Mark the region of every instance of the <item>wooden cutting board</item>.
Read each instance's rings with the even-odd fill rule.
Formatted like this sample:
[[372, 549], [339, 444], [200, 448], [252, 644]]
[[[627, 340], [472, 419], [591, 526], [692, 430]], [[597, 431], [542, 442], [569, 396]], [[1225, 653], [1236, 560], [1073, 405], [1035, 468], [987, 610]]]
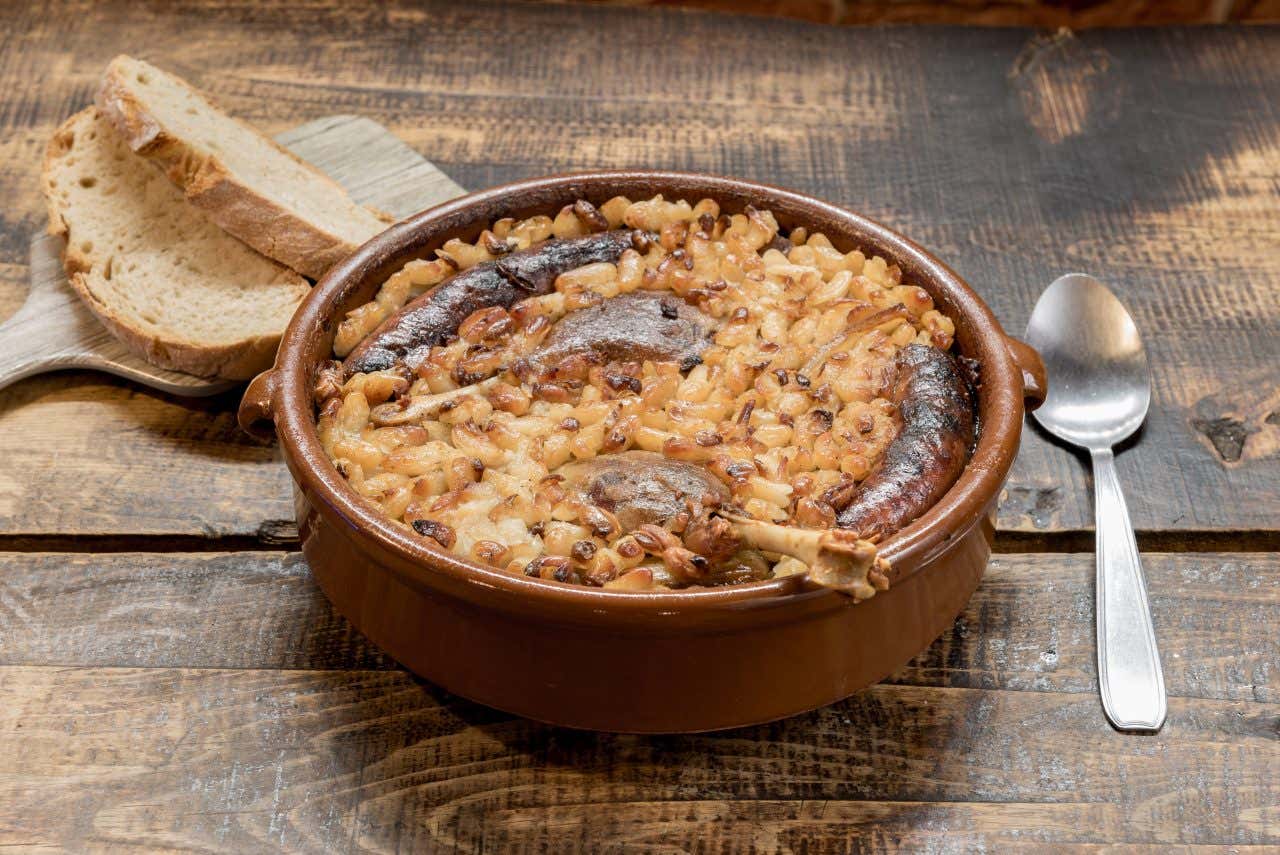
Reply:
[[[31, 239], [31, 283], [26, 302], [0, 329], [0, 389], [27, 376], [68, 368], [89, 368], [108, 372], [172, 394], [191, 397], [216, 394], [239, 385], [232, 381], [213, 381], [153, 366], [133, 354], [105, 328], [75, 294], [65, 277], [61, 261], [64, 239], [44, 233]], [[465, 190], [380, 124], [360, 116], [338, 115], [317, 119], [279, 135], [278, 142], [331, 176], [358, 201], [386, 211], [399, 219], [464, 194]]]

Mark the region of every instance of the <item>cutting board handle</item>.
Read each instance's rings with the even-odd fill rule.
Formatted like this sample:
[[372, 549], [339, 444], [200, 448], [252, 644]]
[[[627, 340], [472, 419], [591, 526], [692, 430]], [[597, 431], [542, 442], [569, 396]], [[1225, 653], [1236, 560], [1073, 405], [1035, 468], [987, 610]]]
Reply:
[[48, 370], [51, 365], [51, 356], [45, 351], [51, 348], [56, 349], [60, 343], [51, 341], [49, 335], [40, 329], [38, 301], [34, 292], [17, 312], [0, 326], [0, 390], [21, 379]]

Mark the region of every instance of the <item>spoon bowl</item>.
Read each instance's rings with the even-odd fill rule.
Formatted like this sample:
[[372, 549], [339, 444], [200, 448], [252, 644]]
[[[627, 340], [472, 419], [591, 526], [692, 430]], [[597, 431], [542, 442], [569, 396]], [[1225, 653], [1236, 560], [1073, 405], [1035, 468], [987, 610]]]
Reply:
[[1033, 413], [1037, 421], [1051, 433], [1068, 442], [1091, 449], [1112, 447], [1134, 433], [1147, 416], [1150, 399], [1150, 372], [1146, 352], [1133, 319], [1112, 292], [1091, 276], [1073, 272], [1054, 281], [1038, 300], [1027, 327], [1026, 340], [1039, 350], [1053, 382], [1043, 405]]

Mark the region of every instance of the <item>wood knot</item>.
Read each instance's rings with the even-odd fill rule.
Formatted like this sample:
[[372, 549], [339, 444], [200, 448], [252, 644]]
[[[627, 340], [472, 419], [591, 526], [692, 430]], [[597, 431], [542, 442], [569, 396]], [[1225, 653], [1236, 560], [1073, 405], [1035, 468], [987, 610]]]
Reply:
[[1231, 387], [1197, 401], [1188, 420], [1197, 437], [1217, 458], [1222, 464], [1231, 467], [1247, 465], [1249, 461], [1270, 458], [1280, 450], [1280, 386], [1276, 381], [1274, 367], [1268, 366], [1232, 382]]
[[1106, 52], [1086, 46], [1068, 29], [1062, 28], [1053, 35], [1034, 37], [1017, 56], [1008, 76], [1017, 93], [1024, 115], [1036, 134], [1049, 143], [1056, 144], [1082, 133], [1091, 125], [1102, 119], [1110, 119], [1118, 113], [1119, 97], [1117, 82], [1109, 78], [1110, 58]]
[[1036, 530], [1047, 530], [1053, 526], [1055, 517], [1062, 508], [1062, 498], [1060, 488], [1056, 487], [1039, 488], [1009, 486], [1003, 503], [1003, 509], [1028, 518]]
[[1194, 428], [1207, 438], [1221, 459], [1226, 462], [1238, 462], [1243, 454], [1244, 448], [1250, 434], [1258, 432], [1256, 428], [1250, 428], [1237, 418], [1223, 417], [1214, 419], [1194, 419], [1192, 423]]

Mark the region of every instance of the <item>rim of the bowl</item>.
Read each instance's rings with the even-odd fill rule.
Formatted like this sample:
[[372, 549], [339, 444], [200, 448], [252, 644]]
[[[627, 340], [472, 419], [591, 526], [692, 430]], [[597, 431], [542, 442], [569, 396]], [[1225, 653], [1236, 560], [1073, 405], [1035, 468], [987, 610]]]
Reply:
[[[310, 341], [323, 330], [331, 307], [364, 282], [364, 278], [421, 241], [420, 234], [452, 219], [448, 231], [479, 224], [461, 215], [502, 199], [561, 190], [588, 183], [594, 186], [641, 182], [694, 185], [689, 190], [710, 197], [750, 194], [761, 199], [761, 208], [774, 204], [813, 212], [817, 219], [841, 222], [850, 240], [876, 244], [915, 281], [947, 289], [950, 301], [964, 314], [980, 352], [982, 386], [980, 396], [1001, 398], [978, 408], [986, 414], [974, 452], [960, 478], [927, 512], [881, 544], [881, 553], [895, 568], [908, 567], [890, 574], [896, 583], [904, 580], [976, 525], [1003, 483], [1016, 451], [1023, 413], [1022, 380], [1005, 343], [1006, 335], [989, 307], [955, 272], [921, 247], [888, 227], [848, 210], [801, 193], [756, 182], [692, 172], [634, 170], [573, 172], [517, 181], [462, 196], [413, 215], [371, 239], [326, 274], [307, 296], [284, 333], [275, 366], [273, 414], [283, 449], [292, 459], [294, 477], [317, 493], [360, 536], [369, 537], [398, 557], [413, 581], [431, 584], [430, 574], [440, 573], [479, 588], [500, 589], [523, 598], [614, 610], [678, 609], [739, 605], [751, 601], [789, 602], [828, 594], [834, 604], [848, 599], [794, 576], [724, 587], [656, 592], [618, 591], [517, 576], [424, 544], [366, 505], [324, 454], [316, 429], [309, 379], [313, 368], [302, 360]], [[508, 208], [521, 207], [518, 198]]]

